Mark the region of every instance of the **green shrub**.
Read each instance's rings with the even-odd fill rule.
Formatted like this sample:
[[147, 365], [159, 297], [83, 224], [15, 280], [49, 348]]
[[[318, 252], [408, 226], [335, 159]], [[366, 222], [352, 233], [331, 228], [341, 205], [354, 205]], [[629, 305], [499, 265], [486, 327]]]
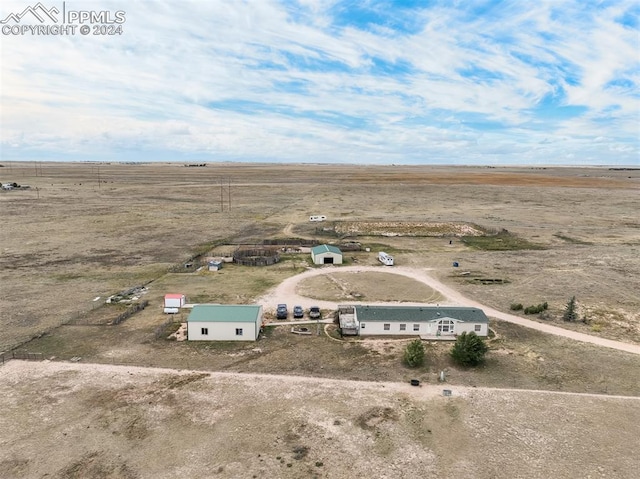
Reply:
[[524, 313], [527, 314], [536, 314], [541, 313], [541, 312], [546, 310], [548, 306], [546, 302], [541, 304], [528, 306], [528, 307], [524, 309]]
[[576, 299], [574, 295], [569, 301], [566, 306], [563, 315], [563, 319], [566, 321], [576, 321], [578, 318]]
[[485, 342], [473, 332], [464, 332], [459, 335], [450, 353], [455, 362], [464, 366], [474, 366], [483, 362], [484, 356], [488, 350], [488, 348]]
[[513, 303], [510, 305], [510, 309], [514, 311], [519, 311], [523, 309], [523, 305], [520, 303]]
[[425, 352], [423, 343], [420, 339], [416, 339], [407, 345], [404, 354], [404, 363], [410, 367], [418, 367], [423, 365], [425, 356]]

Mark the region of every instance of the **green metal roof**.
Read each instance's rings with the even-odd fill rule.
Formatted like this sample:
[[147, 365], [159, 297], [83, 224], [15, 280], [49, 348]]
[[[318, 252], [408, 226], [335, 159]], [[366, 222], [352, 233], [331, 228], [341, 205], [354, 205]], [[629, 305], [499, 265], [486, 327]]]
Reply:
[[342, 254], [341, 250], [337, 247], [336, 246], [323, 244], [312, 248], [312, 253], [314, 256], [320, 254], [324, 253], [329, 252], [337, 254]]
[[195, 305], [188, 317], [187, 322], [248, 322], [255, 323], [259, 316], [261, 307], [256, 305]]
[[425, 322], [436, 321], [442, 318], [450, 318], [464, 322], [479, 323], [488, 323], [488, 318], [481, 309], [469, 307], [456, 307], [402, 306], [378, 306], [354, 305], [357, 315], [358, 322], [377, 321], [400, 322]]

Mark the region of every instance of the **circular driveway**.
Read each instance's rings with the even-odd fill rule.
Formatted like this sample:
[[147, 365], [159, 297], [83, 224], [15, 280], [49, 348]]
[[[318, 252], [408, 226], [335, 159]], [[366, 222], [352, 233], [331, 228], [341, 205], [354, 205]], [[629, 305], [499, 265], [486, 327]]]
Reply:
[[326, 266], [324, 267], [311, 269], [295, 276], [285, 279], [282, 283], [259, 299], [257, 303], [262, 305], [267, 310], [275, 310], [277, 304], [282, 303], [303, 305], [307, 310], [309, 306], [316, 305], [324, 309], [337, 309], [338, 304], [400, 305], [410, 306], [415, 305], [425, 305], [425, 303], [399, 302], [375, 302], [343, 301], [339, 302], [318, 300], [296, 294], [296, 286], [302, 281], [312, 277], [334, 273], [382, 272], [406, 276], [422, 283], [437, 291], [447, 299], [438, 304], [452, 306], [468, 306], [482, 309], [488, 317], [516, 324], [550, 334], [610, 348], [635, 354], [640, 354], [640, 345], [631, 344], [590, 335], [531, 320], [499, 311], [467, 298], [457, 291], [434, 278], [428, 274], [429, 269], [418, 269], [395, 266], [391, 268], [378, 266]]

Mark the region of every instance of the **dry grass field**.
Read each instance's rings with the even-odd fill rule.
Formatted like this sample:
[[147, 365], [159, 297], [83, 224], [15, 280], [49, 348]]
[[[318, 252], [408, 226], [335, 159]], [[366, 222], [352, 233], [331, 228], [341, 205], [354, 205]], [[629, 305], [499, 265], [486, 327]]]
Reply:
[[307, 279], [298, 288], [298, 294], [311, 298], [340, 302], [359, 301], [386, 302], [396, 301], [401, 302], [420, 302], [428, 304], [435, 304], [443, 300], [442, 295], [425, 285], [405, 277], [382, 272], [378, 273], [361, 274], [337, 273], [319, 276]]
[[[505, 229], [546, 249], [484, 250], [439, 238], [424, 237], [356, 236], [357, 240], [395, 251], [398, 264], [437, 268], [437, 274], [469, 296], [503, 311], [513, 302], [532, 304], [547, 301], [556, 318], [571, 295], [575, 295], [590, 324], [568, 325], [608, 337], [639, 341], [640, 279], [640, 170], [623, 171], [591, 168], [496, 168], [389, 166], [216, 164], [203, 168], [187, 168], [180, 164], [59, 164], [11, 163], [0, 168], [0, 180], [31, 185], [29, 190], [0, 192], [2, 223], [0, 261], [2, 324], [0, 331], [0, 352], [96, 307], [95, 298], [161, 278], [168, 268], [211, 246], [283, 236], [283, 229], [293, 224], [293, 234], [315, 235], [318, 225], [306, 222], [310, 214], [327, 214], [329, 227], [332, 222], [423, 222], [469, 224], [496, 230]], [[486, 277], [505, 278], [509, 284], [481, 285], [455, 275], [464, 270]], [[273, 284], [265, 279], [263, 291], [237, 292], [241, 299], [251, 300]], [[451, 269], [452, 260], [461, 263], [458, 270]], [[335, 233], [325, 239], [337, 240]]]
[[[490, 387], [640, 396], [640, 357], [550, 336], [506, 323], [491, 322], [497, 334], [483, 368], [468, 370], [452, 365], [446, 344], [429, 344], [424, 368], [409, 371], [399, 361], [404, 342], [363, 340], [340, 342], [323, 335], [295, 336], [283, 328], [269, 329], [265, 338], [254, 344], [189, 344], [166, 340], [166, 334], [178, 325], [166, 325], [160, 302], [165, 292], [183, 292], [194, 302], [251, 303], [284, 279], [309, 268], [308, 255], [285, 254], [279, 264], [264, 268], [229, 265], [219, 272], [168, 272], [198, 253], [234, 251], [234, 244], [258, 244], [262, 239], [295, 236], [330, 241], [358, 241], [373, 251], [347, 253], [347, 264], [374, 265], [377, 250], [392, 252], [398, 265], [433, 269], [432, 274], [470, 298], [505, 312], [512, 303], [550, 304], [545, 318], [527, 317], [608, 338], [640, 343], [640, 170], [312, 165], [212, 164], [203, 168], [187, 168], [180, 164], [9, 164], [0, 167], [0, 180], [28, 184], [31, 189], [0, 192], [0, 351], [19, 348], [63, 363], [80, 357], [80, 362], [204, 371], [207, 375], [174, 386], [172, 373], [97, 370], [114, 383], [111, 390], [83, 365], [62, 372], [30, 365], [21, 380], [17, 361], [4, 364], [1, 385], [7, 413], [0, 420], [20, 423], [25, 435], [5, 437], [0, 462], [1, 477], [41, 477], [45, 471], [56, 477], [342, 477], [354, 460], [359, 476], [413, 477], [414, 464], [438, 477], [455, 477], [457, 471], [471, 471], [466, 477], [632, 477], [634, 462], [627, 449], [637, 434], [637, 401], [512, 392], [498, 395], [479, 392], [446, 403], [440, 398], [413, 398], [405, 391], [387, 396], [374, 386], [362, 386], [355, 410], [351, 406], [352, 385], [327, 386], [321, 396], [312, 382], [287, 390], [279, 379], [257, 392], [244, 381], [225, 382], [208, 374], [217, 371], [307, 376], [330, 379], [407, 381], [415, 376], [432, 385], [441, 369], [447, 371], [449, 384], [463, 388]], [[379, 277], [336, 274], [300, 284], [310, 296], [338, 301], [361, 295], [365, 300], [438, 301], [436, 292], [403, 278], [386, 285]], [[105, 298], [126, 288], [146, 284], [149, 307], [117, 326], [107, 325], [125, 307], [103, 304]], [[582, 321], [570, 324], [560, 320], [565, 303], [575, 294]], [[49, 431], [28, 418], [34, 407], [52, 419]], [[252, 453], [235, 458], [220, 440], [232, 436], [234, 451], [243, 446]], [[47, 437], [42, 462], [31, 460], [34, 445]], [[502, 235], [461, 237], [467, 227]], [[151, 453], [174, 465], [172, 470], [144, 459]], [[55, 456], [73, 437], [74, 457]], [[372, 451], [370, 462], [353, 457], [363, 448]], [[308, 223], [311, 214], [326, 214], [328, 222]], [[220, 411], [215, 420], [202, 416], [204, 409]], [[25, 410], [25, 401], [38, 391], [41, 396]], [[178, 410], [185, 403], [190, 410], [185, 418]], [[169, 430], [176, 443], [162, 441]], [[76, 410], [95, 411], [84, 419]], [[249, 412], [251, 401], [265, 405]], [[454, 444], [467, 454], [454, 456]], [[99, 442], [107, 436], [115, 438], [101, 447]], [[221, 451], [207, 458], [204, 450]], [[425, 427], [435, 436], [422, 437]]]
[[110, 479], [177, 478], [400, 478], [433, 477], [444, 478], [559, 478], [591, 477], [632, 478], [637, 472], [637, 442], [640, 420], [640, 399], [523, 391], [452, 387], [452, 397], [442, 397], [442, 386], [412, 387], [407, 384], [310, 379], [291, 376], [262, 376], [58, 363], [24, 363], [13, 361], [4, 366], [0, 392], [4, 414], [0, 416], [0, 473], [7, 478], [33, 478], [37, 477]]

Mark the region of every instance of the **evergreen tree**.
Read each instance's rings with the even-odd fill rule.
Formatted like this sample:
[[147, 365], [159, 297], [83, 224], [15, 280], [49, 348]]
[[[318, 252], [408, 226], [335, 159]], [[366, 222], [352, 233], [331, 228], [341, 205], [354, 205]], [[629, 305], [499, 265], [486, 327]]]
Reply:
[[573, 296], [566, 305], [565, 310], [563, 315], [563, 319], [566, 321], [576, 321], [578, 318], [578, 316], [576, 308], [576, 303], [575, 296]]
[[459, 335], [450, 353], [455, 362], [464, 366], [474, 366], [483, 362], [484, 356], [488, 350], [488, 348], [484, 341], [473, 332], [464, 332]]
[[404, 354], [404, 362], [410, 367], [417, 367], [423, 365], [425, 356], [425, 352], [423, 343], [420, 339], [416, 339], [407, 345]]

